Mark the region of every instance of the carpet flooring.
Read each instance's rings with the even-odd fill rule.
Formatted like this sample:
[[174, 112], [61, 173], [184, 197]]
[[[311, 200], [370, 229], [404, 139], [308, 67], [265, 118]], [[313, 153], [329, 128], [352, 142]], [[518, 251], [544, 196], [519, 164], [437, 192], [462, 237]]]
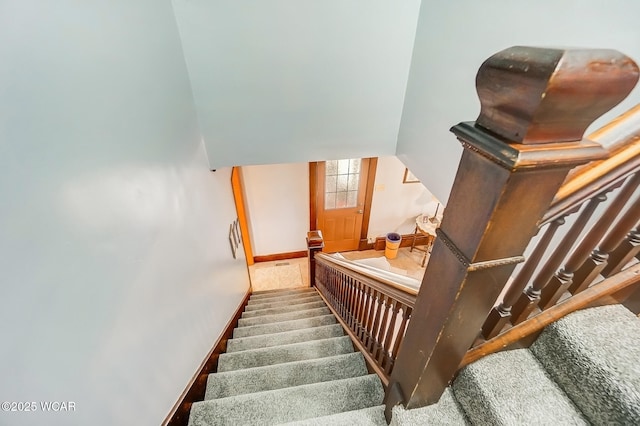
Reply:
[[[362, 354], [355, 351], [352, 343], [315, 289], [275, 290], [253, 293], [227, 347], [227, 352], [220, 355], [217, 372], [208, 377], [205, 400], [192, 404], [189, 426], [220, 425], [269, 425], [282, 424], [302, 426], [338, 425], [385, 426], [382, 383], [375, 374], [369, 374]], [[431, 406], [408, 410], [400, 405], [393, 408], [391, 424], [397, 426], [428, 425], [535, 425], [640, 424], [640, 320], [620, 304], [575, 312], [546, 328], [531, 348], [501, 352], [486, 357], [462, 369], [450, 387], [446, 389], [439, 402]]]

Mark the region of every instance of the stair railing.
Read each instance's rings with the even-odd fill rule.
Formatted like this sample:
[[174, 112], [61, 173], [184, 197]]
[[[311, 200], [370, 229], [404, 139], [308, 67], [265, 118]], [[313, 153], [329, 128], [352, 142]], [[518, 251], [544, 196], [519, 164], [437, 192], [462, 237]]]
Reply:
[[[640, 183], [640, 104], [589, 136], [590, 140], [609, 144], [609, 155], [606, 159], [593, 162], [574, 170], [559, 190], [540, 223], [540, 229], [545, 228], [540, 239], [532, 241], [533, 249], [530, 256], [513, 279], [501, 302], [493, 308], [482, 327], [482, 337], [487, 340], [495, 338], [510, 328], [555, 305], [569, 296], [578, 294], [594, 283], [600, 276], [609, 277], [621, 271], [638, 252], [637, 235], [633, 230], [640, 220], [640, 195], [630, 202]], [[549, 249], [552, 238], [570, 216], [575, 214], [577, 218], [561, 240], [554, 248], [534, 278], [534, 273]], [[625, 249], [616, 250], [626, 241]]]
[[[458, 124], [451, 129], [463, 145], [464, 149], [444, 216], [391, 377], [386, 398], [387, 416], [394, 405], [402, 403], [408, 408], [416, 408], [437, 402], [478, 335], [488, 315], [518, 264], [524, 261], [523, 253], [538, 230], [554, 199], [573, 168], [607, 157], [608, 153], [601, 145], [583, 137], [586, 128], [596, 119], [624, 99], [638, 82], [639, 68], [629, 57], [612, 50], [573, 50], [512, 47], [492, 56], [481, 65], [476, 78], [476, 86], [481, 105], [480, 115], [475, 122]], [[602, 200], [601, 191], [596, 188], [584, 198], [584, 206], [567, 234], [576, 239]], [[624, 233], [623, 229], [633, 222], [632, 214], [621, 207], [620, 227], [613, 231], [599, 231], [600, 249], [609, 249]], [[548, 227], [540, 239], [541, 245], [548, 246], [565, 219], [577, 207], [567, 205], [547, 219]], [[585, 243], [573, 260], [563, 265], [576, 276], [584, 252], [589, 253]], [[542, 283], [554, 277], [555, 265], [544, 266], [537, 275]], [[519, 273], [531, 277], [536, 271], [536, 265], [524, 264]], [[624, 198], [630, 190], [631, 183], [625, 183], [615, 198]], [[534, 249], [529, 258], [543, 260], [544, 249]], [[553, 264], [561, 265], [564, 256], [551, 257]], [[638, 233], [628, 232], [622, 240], [631, 241]], [[570, 248], [574, 241], [559, 244]], [[542, 297], [545, 286], [538, 286]]]
[[347, 332], [358, 349], [364, 355], [370, 370], [378, 374], [384, 386], [388, 386], [390, 375], [393, 370], [398, 351], [403, 339], [411, 317], [417, 293], [416, 289], [395, 282], [364, 268], [360, 268], [352, 262], [340, 259], [321, 253], [315, 253], [313, 257], [315, 265], [311, 285], [316, 287]]

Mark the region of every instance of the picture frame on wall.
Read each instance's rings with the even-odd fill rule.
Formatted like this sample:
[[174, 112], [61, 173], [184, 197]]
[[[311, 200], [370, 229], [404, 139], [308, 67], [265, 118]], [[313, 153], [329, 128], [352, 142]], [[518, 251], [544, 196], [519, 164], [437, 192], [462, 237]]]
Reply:
[[232, 236], [235, 249], [237, 249], [238, 245], [239, 245], [237, 236], [235, 230], [235, 225], [233, 222], [230, 226], [230, 235]]
[[420, 180], [407, 168], [405, 168], [404, 176], [403, 179], [403, 183], [420, 183]]
[[237, 245], [235, 241], [234, 227], [232, 223], [230, 226], [229, 233], [229, 237], [228, 235], [230, 245], [233, 257], [235, 260], [237, 257]]
[[234, 223], [234, 232], [236, 239], [237, 243], [236, 248], [238, 248], [242, 242], [241, 233], [240, 234], [239, 223], [239, 219], [236, 219]]

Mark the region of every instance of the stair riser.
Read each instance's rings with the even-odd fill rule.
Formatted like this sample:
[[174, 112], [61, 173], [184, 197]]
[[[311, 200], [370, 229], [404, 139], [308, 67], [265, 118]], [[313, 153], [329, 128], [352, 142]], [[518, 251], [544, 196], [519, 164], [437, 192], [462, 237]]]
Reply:
[[294, 362], [222, 373], [209, 374], [205, 399], [213, 399], [296, 386], [333, 380], [337, 380], [366, 375], [367, 370], [363, 355], [357, 351], [344, 355]]
[[[388, 426], [385, 416], [385, 406], [381, 405], [358, 410], [350, 411], [333, 415], [320, 417], [293, 422], [284, 423], [280, 426], [325, 426], [329, 425], [334, 426]], [[446, 423], [450, 425], [461, 425], [465, 423]], [[425, 423], [415, 423], [412, 425], [422, 425]], [[434, 425], [443, 423], [431, 423]]]
[[260, 310], [252, 311], [244, 311], [241, 317], [244, 319], [267, 315], [272, 315], [291, 312], [314, 309], [319, 308], [326, 306], [324, 302], [321, 300], [319, 301], [313, 302], [296, 305], [274, 308], [269, 308]]
[[307, 328], [336, 324], [337, 321], [333, 315], [325, 315], [323, 316], [301, 319], [246, 327], [239, 327], [234, 330], [233, 334], [233, 338], [239, 338], [263, 335], [275, 332], [283, 332], [297, 330]]
[[344, 332], [340, 324], [331, 325], [279, 333], [228, 340], [227, 345], [227, 353], [271, 347], [276, 346], [324, 339], [343, 336]]
[[340, 337], [268, 348], [237, 352], [233, 353], [225, 353], [220, 355], [218, 365], [218, 372], [232, 371], [246, 368], [250, 368], [325, 357], [345, 354], [353, 352], [353, 346], [348, 336]]
[[289, 388], [193, 403], [189, 422], [189, 426], [222, 425], [275, 424], [323, 416], [380, 405], [385, 394], [379, 379], [376, 375], [368, 375], [359, 377], [300, 386]]
[[319, 295], [318, 291], [310, 291], [302, 293], [285, 295], [259, 298], [249, 298], [247, 305], [261, 304], [266, 303], [271, 303], [283, 301], [289, 301]]
[[283, 307], [302, 304], [307, 303], [322, 301], [321, 297], [317, 295], [313, 295], [308, 297], [290, 300], [275, 302], [246, 305], [245, 312], [273, 308]]
[[305, 293], [314, 292], [316, 288], [298, 288], [300, 289], [282, 290], [277, 290], [262, 292], [256, 292], [252, 293], [251, 298], [253, 300], [264, 298], [279, 297], [283, 296], [296, 295]]
[[275, 302], [279, 300], [290, 300], [299, 298], [303, 297], [307, 297], [318, 294], [316, 290], [311, 288], [295, 293], [278, 294], [264, 295], [255, 295], [250, 297], [247, 303], [250, 305], [256, 303], [260, 303]]
[[292, 312], [274, 315], [268, 315], [251, 318], [240, 318], [238, 322], [238, 327], [260, 325], [284, 321], [322, 316], [330, 314], [332, 313], [326, 306], [322, 308]]

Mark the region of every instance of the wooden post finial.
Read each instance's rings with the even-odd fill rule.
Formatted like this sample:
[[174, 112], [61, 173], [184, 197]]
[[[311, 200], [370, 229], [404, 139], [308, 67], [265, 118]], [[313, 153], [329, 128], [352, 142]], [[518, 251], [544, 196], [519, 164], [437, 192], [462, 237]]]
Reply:
[[493, 55], [484, 62], [477, 73], [476, 86], [481, 105], [481, 111], [476, 124], [512, 142], [524, 144], [554, 143], [581, 140], [587, 127], [596, 119], [622, 101], [636, 85], [640, 74], [638, 66], [633, 60], [616, 50], [604, 49], [562, 49], [514, 46]]
[[316, 267], [315, 254], [321, 252], [324, 247], [324, 242], [321, 230], [312, 230], [307, 233], [307, 243], [309, 263], [309, 283], [310, 287], [315, 287], [315, 265]]

